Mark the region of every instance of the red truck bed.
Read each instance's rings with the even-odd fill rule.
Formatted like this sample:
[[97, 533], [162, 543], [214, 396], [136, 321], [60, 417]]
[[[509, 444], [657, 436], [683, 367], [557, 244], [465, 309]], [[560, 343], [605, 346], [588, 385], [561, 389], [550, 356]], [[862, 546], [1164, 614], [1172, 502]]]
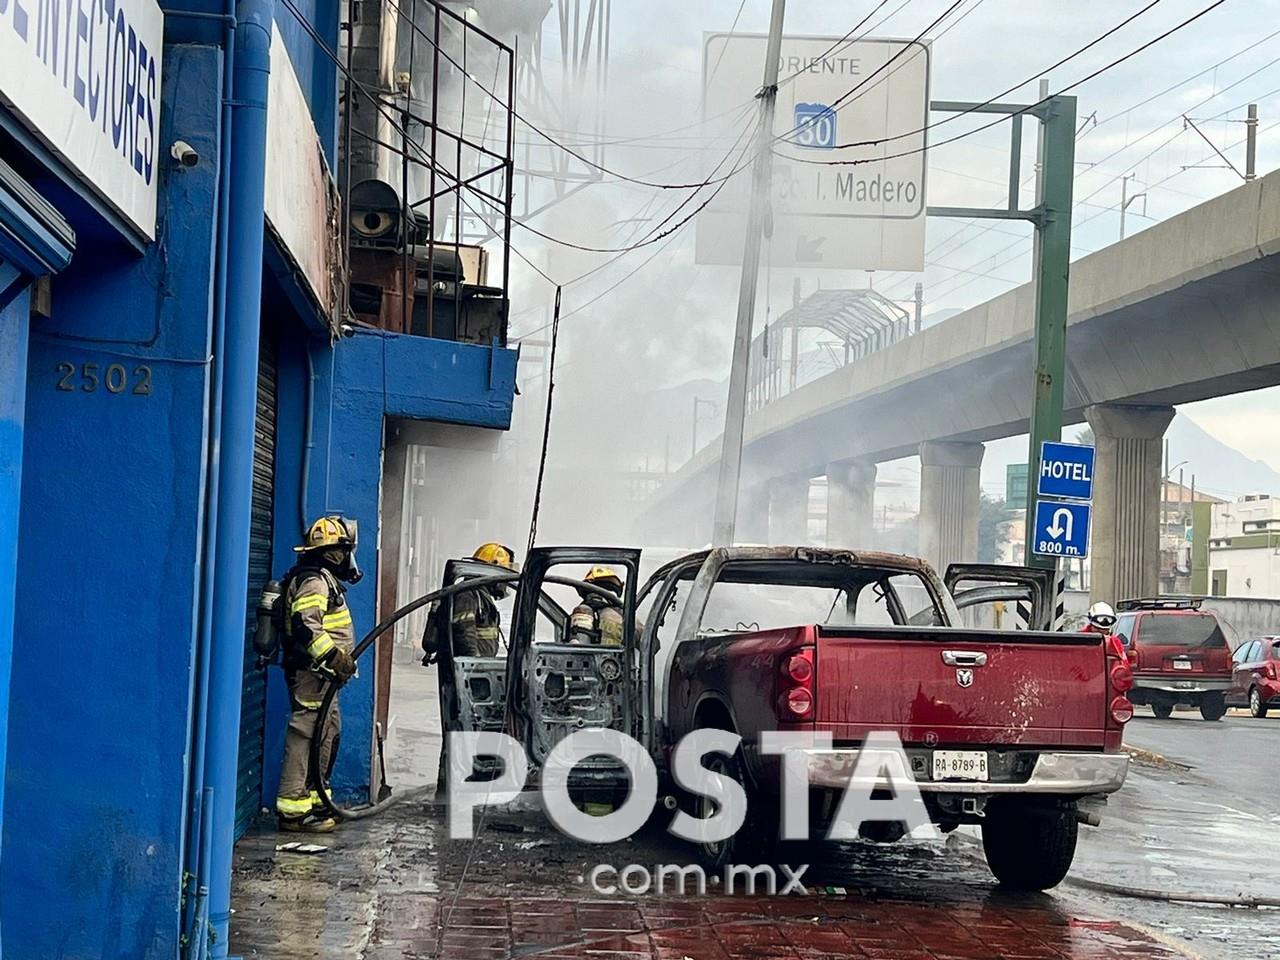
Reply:
[[816, 627], [815, 728], [831, 732], [837, 741], [859, 741], [872, 731], [895, 731], [906, 744], [1009, 744], [1097, 749], [1106, 747], [1107, 664], [1100, 635], [1080, 633], [988, 633], [983, 631], [918, 629], [907, 627], [865, 628]]

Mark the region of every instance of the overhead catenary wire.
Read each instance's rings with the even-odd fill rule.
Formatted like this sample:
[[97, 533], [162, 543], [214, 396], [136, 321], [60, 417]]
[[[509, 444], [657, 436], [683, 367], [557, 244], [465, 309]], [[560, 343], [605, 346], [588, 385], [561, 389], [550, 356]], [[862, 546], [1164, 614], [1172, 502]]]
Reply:
[[[1096, 129], [1147, 104], [1240, 56], [1264, 42], [1280, 34], [1279, 30], [1249, 44], [1210, 66], [1186, 77], [1157, 94], [1144, 99], [1099, 121], [1096, 125], [1085, 128], [1076, 138], [1078, 143]], [[945, 265], [928, 261], [930, 257], [954, 243], [971, 230], [977, 227], [977, 237], [986, 232], [1009, 233], [997, 227], [998, 221], [972, 218], [965, 221], [954, 231], [928, 249], [925, 255], [927, 265], [947, 269]], [[1098, 161], [1089, 163], [1089, 173], [1100, 172], [1101, 165], [1157, 133], [1171, 122], [1176, 122], [1182, 114], [1180, 110], [1174, 117], [1154, 127], [1134, 140], [1130, 140]], [[1191, 112], [1280, 62], [1280, 58], [1275, 58], [1216, 91], [1186, 109]], [[1141, 163], [1178, 138], [1182, 131], [1176, 133], [1155, 150], [1136, 162]], [[891, 274], [887, 281], [895, 285], [908, 282], [906, 278], [895, 277]], [[1103, 185], [1103, 189], [1120, 178], [1124, 173], [1116, 173]], [[1263, 99], [1279, 91], [1279, 88], [1251, 99]], [[1085, 204], [1100, 191], [1095, 191], [1079, 203]], [[1016, 245], [1009, 245], [991, 256], [997, 256]], [[911, 271], [896, 271], [893, 273], [914, 276]], [[1034, 180], [1034, 173], [1023, 182], [1024, 186]], [[1022, 237], [1021, 241], [1026, 242], [1028, 238]]]
[[[1030, 242], [1030, 238], [1024, 238], [1004, 247], [982, 260], [992, 260], [1007, 252]], [[1077, 226], [1081, 226], [1090, 222], [1113, 210], [1113, 207], [1104, 207], [1078, 221]], [[1153, 189], [1168, 181], [1186, 173], [1188, 168], [1184, 168], [1172, 172], [1160, 180], [1148, 185], [1146, 189]], [[963, 279], [940, 296], [952, 296], [961, 289], [975, 282], [977, 278]], [[991, 265], [989, 269], [995, 270], [1014, 261], [1023, 254], [1024, 250], [1019, 250], [1012, 256]], [[1164, 148], [1183, 132], [1179, 131], [1174, 137], [1157, 147], [1152, 154]], [[1111, 180], [1084, 199], [1089, 199], [1110, 185], [1115, 180]], [[1259, 132], [1265, 132], [1280, 125], [1280, 120], [1263, 128]], [[1243, 137], [1229, 145], [1228, 149], [1238, 146], [1244, 142]], [[1206, 153], [1202, 159], [1210, 157], [1212, 153]]]

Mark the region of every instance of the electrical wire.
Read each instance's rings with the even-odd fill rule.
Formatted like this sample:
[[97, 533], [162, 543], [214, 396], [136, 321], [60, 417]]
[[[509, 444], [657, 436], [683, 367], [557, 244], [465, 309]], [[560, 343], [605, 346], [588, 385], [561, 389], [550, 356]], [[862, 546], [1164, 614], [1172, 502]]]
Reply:
[[[1111, 115], [1092, 126], [1084, 129], [1076, 138], [1078, 143], [1099, 127], [1131, 112], [1186, 84], [1240, 56], [1264, 42], [1280, 35], [1280, 29], [1263, 38], [1247, 45], [1211, 66], [1190, 75], [1160, 92]], [[955, 231], [926, 251], [925, 256], [927, 265], [949, 269], [944, 264], [930, 263], [928, 259], [975, 227], [979, 227], [977, 236], [987, 232], [1008, 233], [997, 228], [997, 221], [983, 221], [976, 218], [968, 220]], [[1096, 162], [1090, 163], [1090, 172], [1099, 172], [1099, 167], [1104, 163], [1163, 129], [1170, 122], [1176, 122], [1181, 116], [1181, 111], [1170, 120], [1154, 127], [1135, 140], [1131, 140]], [[1280, 58], [1276, 58], [1225, 86], [1188, 108], [1186, 112], [1191, 112], [1255, 76], [1279, 62]], [[908, 281], [902, 277], [895, 277], [890, 273], [889, 283], [900, 284]], [[1124, 173], [1113, 174], [1103, 188], [1119, 179]], [[1261, 95], [1254, 99], [1264, 99], [1273, 93], [1280, 92], [1279, 89]], [[1178, 138], [1180, 131], [1163, 144], [1159, 149]], [[911, 277], [912, 271], [896, 271], [893, 273]], [[1023, 182], [1023, 187], [1034, 179], [1034, 173]], [[1097, 196], [1096, 191], [1080, 203], [1085, 203], [1093, 196]], [[1154, 154], [1149, 153], [1137, 162], [1140, 163]], [[1198, 200], [1202, 198], [1192, 194], [1183, 194]], [[998, 256], [1002, 251], [998, 251], [992, 256]], [[967, 174], [959, 174], [965, 176], [972, 176]]]
[[[956, 142], [1039, 108], [1048, 103], [1055, 97], [1060, 96], [1094, 79], [1103, 73], [1123, 63], [1184, 28], [1224, 4], [1228, 0], [1214, 0], [1214, 2], [1133, 50], [1060, 89], [1046, 97], [1007, 114], [1002, 114], [992, 121], [931, 145], [930, 149]], [[925, 147], [880, 156], [845, 160], [817, 160], [786, 154], [778, 154], [789, 161], [820, 166], [857, 166], [910, 156], [923, 152]]]
[[[1136, 103], [1101, 120], [1083, 131], [1078, 140], [1084, 139], [1098, 128], [1147, 105], [1207, 73], [1214, 71], [1258, 46], [1280, 35], [1279, 29], [1253, 42], [1219, 61]], [[1217, 96], [1280, 61], [1279, 57], [1218, 91], [1213, 96]]]
[[[1099, 218], [1104, 214], [1112, 211], [1115, 207], [1102, 207], [1095, 213], [1085, 217], [1078, 221], [1075, 226], [1082, 226]], [[1163, 179], [1146, 186], [1148, 190], [1158, 187], [1164, 183], [1187, 172], [1188, 167], [1172, 172]], [[990, 260], [1004, 253], [1026, 244], [1030, 240], [1024, 239], [1007, 246], [983, 259]], [[970, 278], [945, 291], [941, 296], [952, 296], [960, 290], [974, 282], [979, 278]], [[1022, 256], [1024, 251], [1020, 250], [1012, 256], [991, 265], [990, 269], [995, 270], [1012, 262]], [[1180, 130], [1175, 136], [1152, 151], [1150, 156], [1162, 149], [1184, 132]], [[1090, 199], [1115, 181], [1111, 180], [1085, 198]], [[1265, 132], [1280, 125], [1280, 120], [1261, 129], [1259, 133]], [[1240, 139], [1227, 146], [1227, 150], [1237, 146], [1245, 141]], [[1210, 152], [1203, 155], [1202, 160], [1210, 158], [1214, 155]]]
[[961, 111], [951, 112], [941, 120], [928, 123], [917, 129], [885, 137], [834, 145], [831, 149], [846, 149], [873, 146], [923, 134], [969, 114], [975, 113], [1069, 62], [1110, 37], [1159, 4], [1163, 0], [1149, 0], [1146, 4], [1120, 22], [1064, 57], [982, 102], [968, 107]]
[[[517, 111], [511, 103], [512, 115], [541, 137], [588, 167], [613, 177], [619, 181], [664, 190], [698, 190], [709, 185], [705, 182], [671, 183], [630, 176], [600, 164], [579, 152], [568, 147]], [[481, 81], [460, 64], [412, 18], [406, 15], [396, 0], [385, 0], [386, 4], [417, 34], [483, 92], [492, 98], [501, 102], [500, 98]], [[731, 171], [724, 179], [736, 175], [736, 171]]]
[[561, 318], [562, 287], [557, 286], [554, 299], [553, 316], [551, 322], [550, 351], [545, 404], [545, 413], [538, 469], [531, 514], [527, 547], [525, 556], [528, 557], [534, 548], [549, 444], [549, 433], [552, 419], [555, 370], [559, 329]]
[[[708, 87], [714, 79], [723, 60], [724, 54], [727, 49], [728, 43], [723, 45], [706, 81]], [[741, 0], [728, 31], [730, 37], [734, 34], [746, 5], [747, 0]]]

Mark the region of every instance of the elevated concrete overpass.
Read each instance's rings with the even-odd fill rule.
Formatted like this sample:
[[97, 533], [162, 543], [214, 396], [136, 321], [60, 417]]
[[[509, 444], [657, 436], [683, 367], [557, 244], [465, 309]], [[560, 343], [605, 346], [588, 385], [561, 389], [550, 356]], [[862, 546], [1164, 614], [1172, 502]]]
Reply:
[[[1176, 405], [1280, 383], [1280, 171], [1256, 180], [1071, 264], [1065, 421], [1092, 423], [1099, 448], [1093, 547], [1094, 582], [1101, 597], [1156, 590], [1160, 439]], [[921, 552], [937, 562], [972, 558], [976, 554], [978, 477], [983, 442], [1027, 432], [1031, 392], [1033, 316], [1032, 287], [1029, 283], [815, 380], [751, 413], [746, 424], [738, 538], [786, 541], [804, 536], [803, 490], [814, 475], [829, 477], [829, 540], [850, 545], [869, 544], [876, 463], [918, 453], [922, 458]], [[693, 457], [656, 495], [647, 513], [650, 529], [677, 527], [707, 538], [719, 451], [718, 438]]]

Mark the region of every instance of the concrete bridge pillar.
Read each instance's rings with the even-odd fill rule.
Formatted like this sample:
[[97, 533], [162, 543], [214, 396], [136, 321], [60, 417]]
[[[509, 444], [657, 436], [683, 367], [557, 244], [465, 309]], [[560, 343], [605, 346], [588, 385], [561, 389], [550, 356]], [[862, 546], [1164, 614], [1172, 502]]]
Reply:
[[944, 441], [930, 441], [920, 444], [921, 476], [919, 531], [920, 554], [943, 575], [948, 564], [961, 561], [973, 562], [977, 560], [980, 504], [980, 467], [985, 449], [983, 443]]
[[864, 460], [851, 460], [829, 464], [827, 471], [827, 528], [826, 543], [830, 547], [864, 550], [873, 549], [874, 496], [877, 468], [876, 462]]
[[772, 479], [768, 484], [769, 500], [768, 543], [772, 545], [804, 545], [808, 539], [808, 514], [810, 478], [806, 476], [789, 476]]
[[735, 527], [735, 542], [759, 544], [768, 542], [770, 523], [770, 492], [767, 483], [753, 486], [740, 488]]
[[1102, 600], [1112, 603], [1124, 598], [1157, 595], [1159, 587], [1159, 527], [1162, 438], [1175, 413], [1171, 406], [1131, 406], [1106, 404], [1087, 407], [1084, 413], [1094, 433], [1097, 450], [1094, 483], [1094, 507], [1091, 536], [1091, 602]]

